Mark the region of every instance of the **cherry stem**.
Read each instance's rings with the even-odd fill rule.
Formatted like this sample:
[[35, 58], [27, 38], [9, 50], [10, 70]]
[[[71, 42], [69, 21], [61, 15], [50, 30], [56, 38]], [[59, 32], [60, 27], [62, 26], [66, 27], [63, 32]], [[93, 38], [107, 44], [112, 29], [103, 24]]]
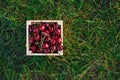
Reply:
[[42, 52], [43, 41], [44, 43], [45, 35], [42, 39], [42, 35], [41, 36], [42, 40], [41, 38], [40, 45], [38, 46], [40, 46], [39, 48]]
[[55, 51], [51, 50], [51, 54]]
[[[41, 52], [41, 46], [39, 45], [39, 43], [38, 43], [38, 46]], [[38, 41], [37, 41], [38, 42]]]

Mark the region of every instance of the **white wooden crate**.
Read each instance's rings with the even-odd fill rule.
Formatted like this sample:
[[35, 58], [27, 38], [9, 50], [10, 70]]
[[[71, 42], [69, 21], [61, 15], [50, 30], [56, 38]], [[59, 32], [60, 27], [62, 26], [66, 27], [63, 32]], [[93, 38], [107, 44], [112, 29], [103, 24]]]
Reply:
[[57, 22], [60, 26], [61, 24], [61, 32], [62, 44], [63, 46], [63, 20], [27, 20], [26, 23], [26, 55], [29, 56], [59, 56], [63, 55], [63, 50], [59, 51], [57, 52], [59, 53], [31, 53], [33, 52], [29, 50], [29, 25], [31, 25], [31, 23], [42, 22]]

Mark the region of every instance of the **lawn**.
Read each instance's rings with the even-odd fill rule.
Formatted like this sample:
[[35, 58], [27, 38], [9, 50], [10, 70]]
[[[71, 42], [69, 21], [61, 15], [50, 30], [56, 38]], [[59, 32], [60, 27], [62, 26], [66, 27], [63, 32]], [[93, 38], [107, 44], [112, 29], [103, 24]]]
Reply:
[[[0, 80], [120, 80], [120, 0], [0, 0]], [[64, 56], [57, 57], [53, 56], [31, 56], [33, 57], [26, 56], [26, 20], [63, 20], [64, 22]]]

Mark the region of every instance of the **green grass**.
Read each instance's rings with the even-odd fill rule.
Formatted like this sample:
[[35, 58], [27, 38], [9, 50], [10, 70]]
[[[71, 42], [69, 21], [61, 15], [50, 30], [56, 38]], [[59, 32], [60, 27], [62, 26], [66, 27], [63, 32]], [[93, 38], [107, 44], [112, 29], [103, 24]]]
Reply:
[[[120, 0], [0, 0], [0, 80], [37, 80], [37, 78], [41, 79], [42, 80], [120, 80]], [[25, 48], [26, 40], [26, 20], [47, 20], [64, 20], [64, 56], [58, 57], [51, 56], [41, 57], [30, 57], [26, 56], [26, 46]]]

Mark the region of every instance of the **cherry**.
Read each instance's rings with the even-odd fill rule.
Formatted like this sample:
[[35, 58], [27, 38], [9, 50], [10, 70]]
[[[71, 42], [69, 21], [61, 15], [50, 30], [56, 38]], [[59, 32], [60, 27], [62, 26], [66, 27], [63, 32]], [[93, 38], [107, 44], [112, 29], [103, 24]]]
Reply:
[[50, 37], [46, 37], [45, 40], [45, 42], [49, 42], [50, 41]]
[[49, 25], [49, 23], [46, 22], [45, 25], [47, 28]]
[[57, 36], [51, 36], [51, 40], [52, 39], [56, 40], [57, 38]]
[[51, 49], [53, 53], [56, 49], [56, 46], [52, 46]]
[[29, 29], [33, 29], [34, 26], [33, 25], [29, 25]]
[[41, 53], [40, 49], [37, 49], [37, 53]]
[[53, 45], [57, 42], [53, 39], [49, 41], [51, 42], [50, 43]]
[[48, 48], [46, 49], [44, 49], [43, 52], [46, 53], [50, 53], [50, 49]]
[[43, 48], [48, 48], [49, 46], [47, 43], [43, 43]]
[[57, 46], [58, 51], [59, 51], [63, 50], [63, 46], [61, 44]]
[[29, 32], [32, 32], [32, 28], [29, 28]]
[[60, 25], [59, 24], [57, 28], [60, 29], [61, 29]]
[[36, 46], [35, 45], [31, 47], [32, 52], [35, 52], [36, 50]]
[[44, 33], [45, 36], [49, 36], [50, 35], [48, 30], [45, 30]]
[[54, 28], [49, 26], [49, 32], [53, 32]]
[[45, 29], [45, 26], [41, 25], [43, 26], [39, 26], [39, 30], [42, 31], [46, 30]]
[[55, 24], [55, 26], [57, 29], [61, 29], [61, 26], [57, 24]]
[[56, 29], [58, 30], [55, 30], [55, 34], [60, 35], [61, 34], [61, 30], [60, 29]]
[[62, 39], [60, 37], [56, 39], [56, 40], [58, 44], [62, 42]]
[[40, 40], [40, 36], [38, 35], [37, 35], [33, 38], [37, 41]]
[[30, 38], [30, 40], [29, 38], [30, 42], [29, 40], [30, 44], [34, 43], [34, 38]]
[[38, 29], [36, 28], [34, 29], [33, 30], [34, 33], [38, 33]]
[[40, 42], [35, 42], [35, 45], [38, 45], [39, 43]]
[[47, 30], [43, 31], [48, 34], [49, 34], [49, 31]]

